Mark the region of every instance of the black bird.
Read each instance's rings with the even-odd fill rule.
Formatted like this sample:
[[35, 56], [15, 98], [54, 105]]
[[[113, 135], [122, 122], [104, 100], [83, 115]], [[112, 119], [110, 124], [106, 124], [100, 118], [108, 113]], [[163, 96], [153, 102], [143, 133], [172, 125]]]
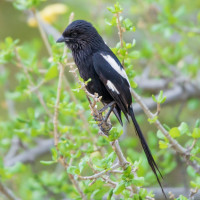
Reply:
[[56, 42], [64, 42], [71, 51], [76, 65], [77, 65], [80, 75], [84, 81], [91, 80], [86, 86], [88, 91], [93, 94], [97, 92], [99, 96], [102, 96], [102, 103], [108, 107], [110, 106], [117, 118], [122, 126], [121, 111], [123, 112], [127, 120], [130, 115], [136, 131], [147, 158], [148, 162], [154, 173], [161, 188], [164, 195], [165, 194], [159, 179], [158, 172], [162, 178], [162, 176], [154, 160], [150, 150], [135, 117], [132, 106], [132, 101], [130, 89], [130, 84], [127, 76], [119, 60], [106, 44], [91, 23], [83, 20], [78, 20], [71, 23], [64, 31], [61, 37]]

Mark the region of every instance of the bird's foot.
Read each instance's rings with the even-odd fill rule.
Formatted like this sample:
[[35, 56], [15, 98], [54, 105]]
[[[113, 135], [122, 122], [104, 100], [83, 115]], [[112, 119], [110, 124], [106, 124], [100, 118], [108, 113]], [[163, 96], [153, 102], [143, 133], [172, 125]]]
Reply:
[[101, 122], [103, 123], [99, 124], [100, 130], [106, 135], [108, 135], [110, 130], [111, 130], [112, 126], [111, 123], [105, 122]]
[[110, 107], [114, 105], [115, 103], [116, 105], [115, 101], [113, 101], [111, 102], [103, 107], [103, 108], [99, 110], [99, 113], [102, 113]]

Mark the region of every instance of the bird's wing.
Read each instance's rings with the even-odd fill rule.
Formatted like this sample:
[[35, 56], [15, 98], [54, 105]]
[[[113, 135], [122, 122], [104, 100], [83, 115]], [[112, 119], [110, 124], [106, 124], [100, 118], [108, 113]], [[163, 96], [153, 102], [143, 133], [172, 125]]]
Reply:
[[116, 56], [111, 53], [107, 52], [98, 52], [93, 55], [93, 64], [96, 72], [110, 94], [113, 98], [113, 100], [114, 100], [125, 115], [128, 120], [127, 114], [128, 112], [128, 109], [132, 101], [131, 99], [130, 86], [127, 75]]

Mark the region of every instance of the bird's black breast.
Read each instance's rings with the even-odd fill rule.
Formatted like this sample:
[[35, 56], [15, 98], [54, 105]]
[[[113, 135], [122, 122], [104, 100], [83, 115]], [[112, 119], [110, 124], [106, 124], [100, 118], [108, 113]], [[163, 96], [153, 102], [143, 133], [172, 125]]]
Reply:
[[102, 101], [106, 103], [109, 103], [114, 100], [113, 99], [100, 79], [96, 72], [94, 68], [92, 57], [92, 52], [90, 53], [84, 52], [78, 51], [80, 52], [73, 52], [73, 57], [76, 65], [77, 65], [81, 78], [83, 78], [84, 81], [86, 81], [90, 79], [90, 81], [88, 82], [86, 87], [89, 92], [93, 94], [97, 92], [99, 96], [102, 96]]

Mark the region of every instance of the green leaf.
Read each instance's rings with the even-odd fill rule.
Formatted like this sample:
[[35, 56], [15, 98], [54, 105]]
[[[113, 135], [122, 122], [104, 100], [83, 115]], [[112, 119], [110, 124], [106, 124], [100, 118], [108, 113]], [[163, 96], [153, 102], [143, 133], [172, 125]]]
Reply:
[[154, 116], [153, 118], [148, 118], [148, 121], [150, 124], [155, 123], [158, 118], [158, 116]]
[[194, 169], [190, 166], [188, 166], [187, 169], [187, 174], [193, 178], [197, 177], [196, 176], [196, 173]]
[[14, 49], [19, 40], [12, 41], [14, 40], [10, 37], [6, 37], [5, 42], [0, 44], [0, 64], [4, 64], [8, 62], [11, 62], [14, 57], [15, 53]]
[[193, 188], [197, 188], [200, 189], [200, 177], [198, 176], [196, 176], [196, 180], [195, 181], [191, 181], [190, 184]]
[[48, 70], [46, 74], [45, 75], [45, 81], [48, 81], [58, 76], [58, 70], [57, 65], [52, 65]]
[[19, 10], [24, 10], [39, 6], [39, 4], [43, 1], [39, 0], [15, 0], [13, 3], [14, 7]]
[[174, 200], [189, 200], [187, 198], [182, 195], [179, 196], [179, 197]]
[[57, 163], [57, 161], [40, 161], [41, 164], [46, 165], [51, 165]]
[[52, 158], [53, 161], [57, 161], [58, 157], [58, 154], [56, 148], [51, 148]]
[[89, 161], [89, 157], [86, 157], [82, 158], [79, 164], [79, 169], [81, 173], [84, 168], [85, 167], [87, 166], [87, 162]]
[[144, 185], [144, 177], [134, 177], [134, 180], [133, 178], [132, 182], [135, 186], [139, 186], [139, 187]]
[[110, 13], [115, 13], [115, 8], [113, 7], [107, 7], [108, 11], [112, 12]]
[[123, 174], [126, 176], [127, 176], [131, 173], [132, 167], [130, 165], [124, 170]]
[[180, 134], [180, 130], [176, 127], [172, 128], [169, 132], [169, 134], [174, 138], [178, 137], [182, 134]]
[[111, 189], [109, 192], [107, 199], [107, 200], [111, 200], [111, 199], [113, 195], [113, 190], [115, 189]]
[[165, 97], [167, 96], [163, 97], [160, 103], [161, 104], [163, 104], [166, 100], [167, 97]]
[[179, 18], [184, 15], [186, 11], [185, 6], [180, 6], [176, 12], [174, 14], [175, 17], [178, 18]]
[[161, 131], [159, 129], [157, 132], [157, 137], [160, 139], [165, 139], [165, 137]]
[[157, 98], [156, 100], [156, 98], [153, 94], [152, 97], [152, 98], [154, 102], [161, 104], [165, 102], [166, 101], [166, 97], [167, 96], [163, 97], [163, 91], [161, 90]]
[[160, 139], [159, 143], [159, 147], [160, 149], [164, 149], [168, 148], [169, 143], [167, 142], [161, 141]]
[[14, 174], [18, 173], [23, 172], [23, 171], [25, 167], [23, 164], [18, 162], [19, 163], [17, 163], [14, 165], [10, 167], [7, 167], [6, 171], [7, 169], [7, 173], [8, 171], [10, 174]]
[[123, 24], [125, 29], [128, 31], [135, 31], [135, 27], [133, 25], [131, 20], [127, 18], [123, 20]]
[[93, 158], [92, 161], [96, 168], [99, 169], [109, 169], [112, 165], [112, 164], [116, 158], [116, 156], [115, 152], [110, 153], [109, 155], [105, 156], [105, 157], [104, 159], [100, 159], [96, 157]]
[[133, 51], [128, 54], [129, 58], [134, 59], [135, 59], [139, 58], [140, 54], [140, 52], [138, 51]]
[[171, 128], [166, 124], [163, 124], [164, 128], [168, 131], [170, 131]]
[[112, 127], [112, 128], [109, 133], [108, 139], [110, 140], [108, 141], [114, 141], [118, 139], [123, 133], [123, 130], [121, 130], [119, 131], [116, 127]]
[[90, 78], [89, 78], [88, 80], [84, 82], [86, 86], [92, 79]]
[[198, 120], [195, 122], [195, 128], [200, 128], [200, 119], [196, 119]]
[[132, 198], [130, 198], [131, 194], [132, 193], [128, 190], [124, 190], [123, 193], [124, 199], [128, 200], [132, 200]]
[[153, 101], [157, 103], [157, 100], [155, 96], [153, 94], [152, 97]]
[[97, 189], [92, 193], [93, 199], [103, 199], [103, 196], [109, 191], [109, 187], [108, 187], [102, 186], [104, 187], [100, 187]]
[[69, 174], [78, 175], [80, 174], [80, 171], [78, 167], [74, 166], [69, 166], [67, 169], [67, 171]]
[[139, 193], [140, 197], [144, 199], [146, 198], [144, 197], [146, 197], [148, 193], [146, 189], [144, 188], [140, 188]]
[[194, 128], [193, 132], [192, 133], [192, 137], [198, 139], [196, 138], [200, 138], [200, 128]]
[[190, 99], [187, 103], [189, 109], [191, 110], [195, 110], [199, 108], [200, 100], [198, 99]]
[[182, 122], [178, 128], [181, 134], [181, 135], [189, 133], [189, 129], [188, 125], [184, 122]]
[[119, 182], [117, 186], [115, 188], [113, 192], [114, 194], [118, 195], [122, 193], [125, 188], [125, 183], [126, 182], [122, 181], [120, 182]]
[[123, 9], [119, 3], [118, 1], [114, 6], [115, 8], [116, 14], [117, 12], [120, 13], [124, 10]]
[[134, 39], [133, 39], [132, 44], [133, 48], [136, 44], [136, 40]]
[[166, 97], [167, 96], [163, 97], [163, 91], [161, 90], [158, 96], [157, 100], [158, 104], [159, 102], [160, 104], [165, 102], [166, 98]]

